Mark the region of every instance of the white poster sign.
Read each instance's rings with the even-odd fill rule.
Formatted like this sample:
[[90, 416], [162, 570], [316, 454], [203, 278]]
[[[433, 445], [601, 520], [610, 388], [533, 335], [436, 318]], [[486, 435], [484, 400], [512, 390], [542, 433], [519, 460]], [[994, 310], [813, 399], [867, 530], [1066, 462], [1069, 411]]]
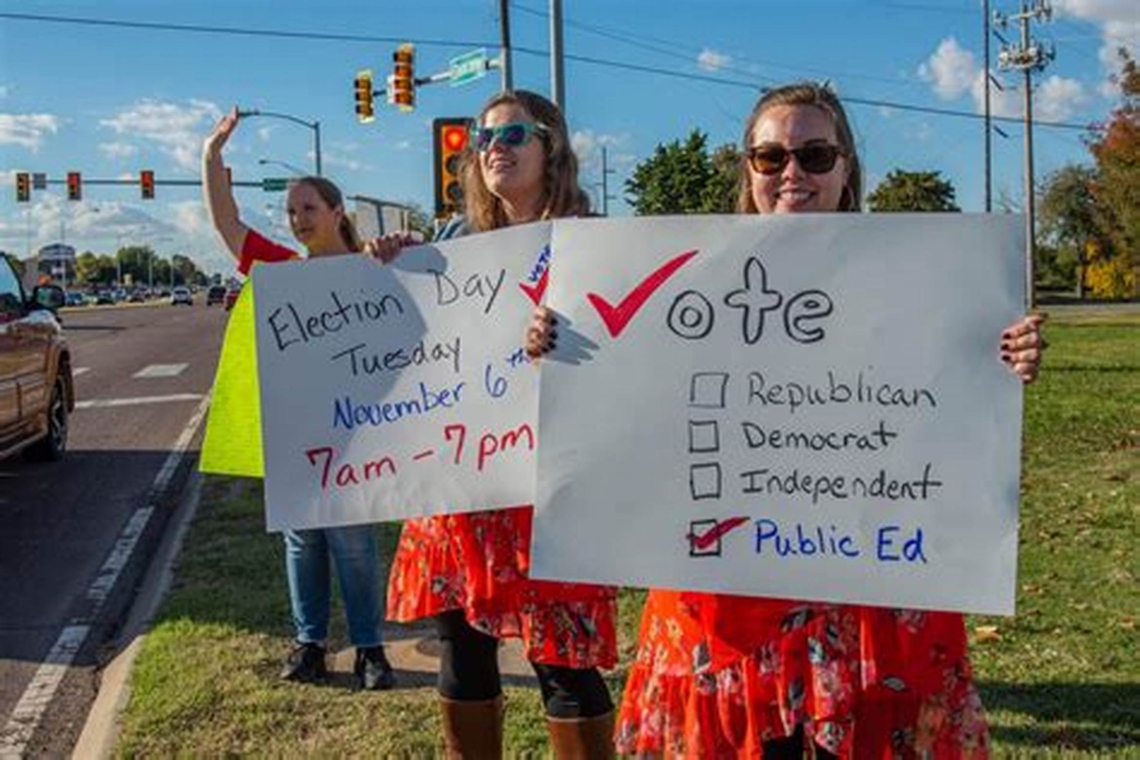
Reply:
[[352, 255], [257, 266], [253, 272], [268, 529], [334, 526], [531, 503], [534, 491], [537, 373], [520, 348], [525, 327], [545, 285], [551, 225], [543, 223], [408, 249], [389, 267]]
[[548, 304], [558, 313], [557, 349], [542, 365], [540, 397], [541, 443], [532, 554], [533, 577], [904, 607], [1011, 613], [1014, 605], [1021, 412], [1021, 383], [999, 360], [1000, 332], [1021, 314], [1024, 289], [1020, 219], [1010, 215], [821, 215], [583, 220], [555, 226]]

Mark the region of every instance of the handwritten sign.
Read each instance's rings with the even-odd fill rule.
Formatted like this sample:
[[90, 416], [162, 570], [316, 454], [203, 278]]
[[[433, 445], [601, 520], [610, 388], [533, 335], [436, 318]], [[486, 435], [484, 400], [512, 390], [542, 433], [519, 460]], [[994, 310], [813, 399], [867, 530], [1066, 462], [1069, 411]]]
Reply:
[[525, 359], [520, 343], [549, 260], [550, 225], [543, 223], [406, 250], [393, 265], [383, 267], [360, 256], [339, 256], [256, 267], [253, 273], [265, 467], [268, 529], [323, 527], [531, 503], [534, 492], [537, 372]]
[[832, 215], [827, 216], [671, 218], [561, 222], [555, 227], [548, 302], [558, 315], [558, 347], [542, 367], [536, 516], [532, 545], [532, 577], [908, 607], [1010, 613], [1015, 600], [1021, 384], [999, 361], [999, 335], [1020, 314], [1023, 292], [1018, 218], [957, 215]]

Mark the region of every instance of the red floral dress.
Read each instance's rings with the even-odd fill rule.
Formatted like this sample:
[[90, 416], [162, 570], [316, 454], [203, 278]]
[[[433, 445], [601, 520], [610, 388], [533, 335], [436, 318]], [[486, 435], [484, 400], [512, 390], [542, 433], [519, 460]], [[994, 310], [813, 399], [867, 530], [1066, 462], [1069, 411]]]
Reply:
[[662, 754], [687, 758], [761, 758], [763, 742], [792, 735], [799, 724], [810, 741], [844, 758], [974, 758], [987, 756], [988, 739], [982, 707], [972, 682], [962, 615], [654, 590], [650, 593], [643, 613], [637, 658], [630, 672], [617, 723], [616, 740], [618, 752]]
[[532, 507], [526, 506], [501, 510], [430, 517], [405, 521], [389, 579], [387, 618], [404, 622], [459, 609], [474, 628], [497, 638], [521, 637], [529, 661], [572, 668], [613, 667], [616, 662], [616, 593], [612, 587], [532, 580], [528, 579]]

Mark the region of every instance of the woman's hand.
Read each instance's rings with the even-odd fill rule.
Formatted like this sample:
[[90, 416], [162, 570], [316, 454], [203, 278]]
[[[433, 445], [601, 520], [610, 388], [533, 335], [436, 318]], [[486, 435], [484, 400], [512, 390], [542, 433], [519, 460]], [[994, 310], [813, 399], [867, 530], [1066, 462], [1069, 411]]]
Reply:
[[555, 348], [557, 335], [556, 326], [558, 322], [549, 308], [542, 306], [537, 306], [532, 313], [532, 317], [525, 335], [525, 351], [533, 361]]
[[365, 242], [362, 250], [362, 254], [383, 264], [389, 264], [398, 257], [403, 248], [422, 244], [424, 241], [421, 233], [413, 231], [391, 233]]
[[209, 155], [220, 155], [222, 150], [235, 129], [240, 118], [235, 105], [230, 112], [222, 116], [206, 139], [204, 145], [204, 152]]
[[1032, 383], [1038, 375], [1042, 352], [1047, 347], [1047, 343], [1041, 335], [1040, 326], [1045, 319], [1045, 315], [1030, 315], [1012, 324], [1002, 333], [1000, 346], [1002, 361], [1025, 383]]

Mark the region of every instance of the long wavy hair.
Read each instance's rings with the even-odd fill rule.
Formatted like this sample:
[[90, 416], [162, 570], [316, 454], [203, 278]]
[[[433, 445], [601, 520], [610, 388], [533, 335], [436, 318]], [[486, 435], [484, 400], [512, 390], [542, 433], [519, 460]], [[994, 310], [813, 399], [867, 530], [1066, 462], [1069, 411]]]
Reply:
[[308, 175], [291, 180], [291, 185], [306, 185], [314, 189], [324, 202], [332, 209], [341, 211], [341, 217], [338, 229], [339, 235], [348, 252], [358, 252], [362, 250], [363, 245], [357, 230], [348, 215], [344, 206], [343, 196], [336, 184], [323, 177]]
[[817, 108], [829, 115], [834, 123], [839, 144], [844, 151], [848, 169], [848, 177], [841, 193], [838, 212], [860, 212], [862, 200], [862, 171], [852, 131], [846, 113], [837, 96], [827, 85], [810, 82], [797, 82], [769, 90], [760, 98], [747, 120], [743, 136], [737, 204], [738, 213], [759, 213], [751, 192], [751, 174], [748, 164], [748, 153], [752, 145], [753, 130], [761, 117], [767, 110], [777, 106], [808, 106]]
[[[489, 111], [500, 105], [511, 104], [519, 106], [542, 127], [534, 133], [542, 142], [545, 156], [540, 219], [588, 215], [590, 211], [589, 199], [578, 183], [578, 161], [571, 145], [566, 121], [559, 108], [541, 95], [526, 90], [505, 91], [491, 98], [480, 111], [477, 124], [482, 125]], [[502, 201], [491, 192], [484, 180], [478, 156], [473, 141], [469, 141], [461, 159], [460, 179], [463, 192], [465, 218], [473, 231], [486, 231], [504, 227], [509, 224]]]

